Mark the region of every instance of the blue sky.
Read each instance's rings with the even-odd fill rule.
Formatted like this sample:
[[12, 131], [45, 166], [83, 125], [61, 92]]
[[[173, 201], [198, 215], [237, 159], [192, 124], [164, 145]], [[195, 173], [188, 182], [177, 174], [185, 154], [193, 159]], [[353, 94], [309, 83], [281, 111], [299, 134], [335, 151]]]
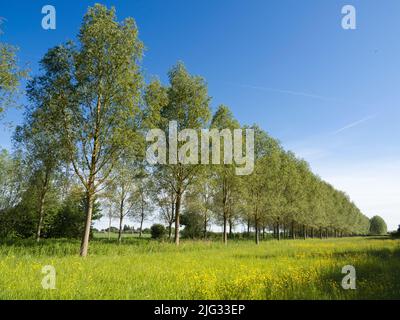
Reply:
[[[115, 6], [120, 19], [131, 15], [136, 20], [142, 40], [147, 48], [143, 62], [146, 80], [157, 74], [165, 82], [167, 70], [179, 60], [184, 61], [190, 72], [203, 76], [208, 82], [213, 109], [222, 103], [228, 105], [242, 124], [257, 123], [289, 148], [308, 161], [315, 172], [338, 188], [347, 192], [367, 216], [379, 214], [387, 221], [390, 229], [395, 229], [400, 222], [400, 110], [398, 103], [400, 99], [400, 2], [396, 0], [346, 0], [303, 0], [241, 0], [172, 0], [168, 1], [135, 0], [131, 1], [102, 1], [102, 3]], [[75, 37], [86, 9], [96, 1], [6, 1], [0, 3], [0, 16], [5, 18], [1, 40], [21, 47], [19, 57], [22, 65], [28, 64], [35, 75], [38, 62], [48, 48]], [[9, 111], [0, 127], [0, 147], [10, 148], [10, 131], [4, 122], [19, 123], [23, 111]], [[41, 29], [41, 7], [47, 4], [54, 5], [57, 11], [57, 30]], [[357, 11], [357, 30], [344, 30], [341, 26], [341, 8], [347, 4], [354, 5]]]

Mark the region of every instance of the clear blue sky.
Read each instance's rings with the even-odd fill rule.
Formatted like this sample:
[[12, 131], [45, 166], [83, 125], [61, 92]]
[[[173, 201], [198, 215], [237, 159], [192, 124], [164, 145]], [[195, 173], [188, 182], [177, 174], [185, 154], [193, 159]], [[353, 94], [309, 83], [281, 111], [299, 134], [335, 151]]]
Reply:
[[[101, 1], [107, 5], [115, 5], [119, 19], [129, 16], [134, 17], [139, 27], [140, 37], [147, 48], [143, 62], [146, 79], [156, 74], [163, 80], [168, 69], [179, 60], [184, 61], [190, 72], [204, 76], [208, 82], [213, 108], [222, 103], [227, 104], [242, 123], [257, 123], [300, 156], [309, 161], [314, 171], [339, 188], [347, 192], [366, 215], [382, 214], [392, 230], [400, 223], [400, 21], [400, 0], [349, 0], [345, 1], [331, 0], [252, 0], [248, 1], [224, 0], [158, 0], [136, 0], [132, 1]], [[85, 10], [95, 1], [35, 1], [7, 0], [0, 3], [0, 16], [5, 18], [1, 40], [20, 46], [20, 64], [29, 64], [33, 74], [37, 72], [38, 61], [48, 48], [75, 37]], [[47, 4], [54, 5], [57, 11], [57, 30], [46, 30], [41, 29], [41, 7]], [[357, 30], [343, 30], [341, 26], [341, 8], [346, 4], [354, 5], [357, 11]], [[3, 121], [0, 130], [0, 146], [10, 148], [10, 130], [5, 129], [4, 121], [19, 123], [22, 111], [11, 111]]]

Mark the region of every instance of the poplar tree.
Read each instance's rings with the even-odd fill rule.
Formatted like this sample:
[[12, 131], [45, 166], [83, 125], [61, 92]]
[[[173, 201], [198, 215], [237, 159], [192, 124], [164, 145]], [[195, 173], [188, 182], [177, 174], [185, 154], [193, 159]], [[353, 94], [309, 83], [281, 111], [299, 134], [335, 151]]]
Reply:
[[[180, 132], [185, 129], [201, 129], [207, 127], [211, 112], [209, 106], [210, 97], [208, 95], [207, 85], [202, 77], [190, 75], [183, 64], [180, 62], [168, 72], [169, 86], [165, 87], [160, 84], [157, 80], [151, 82], [146, 89], [145, 99], [146, 103], [146, 108], [144, 112], [147, 119], [147, 126], [151, 128], [158, 128], [173, 135], [168, 129], [169, 121], [177, 121], [177, 131]], [[198, 171], [200, 170], [201, 164], [197, 163], [193, 163], [183, 164], [177, 161], [179, 155], [174, 153], [186, 142], [178, 141], [176, 151], [171, 152], [170, 145], [171, 141], [168, 138], [166, 142], [168, 164], [156, 165], [154, 171], [164, 171], [157, 176], [164, 179], [165, 183], [169, 185], [174, 194], [174, 200], [175, 244], [179, 246], [179, 239], [180, 215], [182, 208], [184, 194], [195, 178]]]
[[52, 129], [57, 133], [60, 143], [64, 147], [77, 178], [85, 188], [86, 196], [86, 215], [84, 232], [82, 237], [80, 255], [84, 257], [88, 254], [89, 239], [95, 196], [108, 178], [121, 154], [139, 139], [135, 120], [139, 109], [140, 93], [142, 79], [138, 63], [142, 56], [143, 44], [138, 38], [138, 31], [132, 17], [118, 23], [114, 7], [108, 10], [104, 5], [97, 4], [85, 14], [78, 38], [78, 46], [70, 43], [51, 49], [45, 57], [48, 61], [48, 67], [42, 81], [44, 86], [56, 88], [50, 97], [52, 112], [48, 122], [53, 124]]

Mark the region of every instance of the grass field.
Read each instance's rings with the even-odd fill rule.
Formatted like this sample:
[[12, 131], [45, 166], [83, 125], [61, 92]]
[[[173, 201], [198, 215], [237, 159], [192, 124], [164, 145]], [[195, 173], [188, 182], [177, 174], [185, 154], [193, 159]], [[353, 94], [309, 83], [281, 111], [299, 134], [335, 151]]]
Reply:
[[[400, 241], [381, 238], [349, 238], [325, 240], [306, 240], [266, 241], [257, 246], [249, 241], [230, 242], [227, 247], [215, 242], [183, 242], [179, 248], [169, 243], [162, 243], [146, 239], [128, 238], [119, 246], [114, 240], [98, 239], [91, 242], [89, 258], [83, 259], [78, 256], [79, 242], [68, 240], [45, 240], [38, 245], [32, 241], [9, 242], [0, 244], [0, 299], [391, 299], [400, 298]], [[345, 275], [340, 272], [345, 265], [354, 265], [357, 273], [357, 290], [344, 290], [340, 284]], [[53, 265], [56, 270], [56, 290], [44, 290], [40, 284], [44, 276], [41, 272], [44, 265]]]

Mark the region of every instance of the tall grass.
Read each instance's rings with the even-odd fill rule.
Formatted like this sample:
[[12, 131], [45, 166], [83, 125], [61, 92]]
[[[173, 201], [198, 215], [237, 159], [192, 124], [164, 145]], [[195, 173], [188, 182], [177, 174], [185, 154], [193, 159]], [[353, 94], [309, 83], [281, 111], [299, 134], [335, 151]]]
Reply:
[[[249, 241], [232, 242], [227, 246], [217, 242], [184, 241], [179, 248], [170, 243], [153, 241], [149, 239], [130, 238], [118, 245], [115, 240], [99, 239], [91, 242], [89, 258], [83, 259], [78, 257], [79, 241], [65, 240], [45, 240], [38, 244], [32, 241], [4, 242], [0, 244], [0, 299], [391, 299], [400, 298], [400, 253], [399, 240], [363, 238], [354, 238], [323, 240], [308, 240], [266, 241], [257, 246]], [[354, 265], [357, 273], [357, 290], [344, 290], [340, 284], [345, 275], [340, 272], [345, 265]], [[41, 272], [43, 265], [53, 265], [56, 270], [56, 290], [44, 290], [40, 283], [44, 276]]]

